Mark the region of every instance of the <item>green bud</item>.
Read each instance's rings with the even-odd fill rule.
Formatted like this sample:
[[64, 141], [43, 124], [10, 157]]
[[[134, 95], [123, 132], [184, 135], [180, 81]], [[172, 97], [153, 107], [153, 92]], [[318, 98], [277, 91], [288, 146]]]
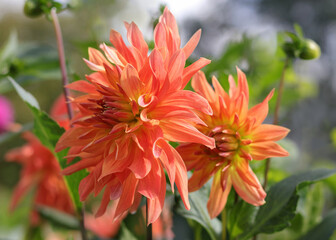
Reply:
[[297, 57], [295, 55], [295, 48], [294, 44], [289, 42], [285, 42], [282, 46], [283, 51], [284, 51], [287, 56], [288, 57], [293, 58]]
[[24, 12], [26, 16], [31, 17], [37, 17], [43, 14], [43, 10], [42, 10], [38, 0], [26, 0], [24, 7]]
[[308, 60], [319, 58], [321, 54], [321, 51], [319, 45], [314, 41], [310, 39], [306, 39], [304, 42], [304, 44], [300, 53], [299, 56], [301, 59]]

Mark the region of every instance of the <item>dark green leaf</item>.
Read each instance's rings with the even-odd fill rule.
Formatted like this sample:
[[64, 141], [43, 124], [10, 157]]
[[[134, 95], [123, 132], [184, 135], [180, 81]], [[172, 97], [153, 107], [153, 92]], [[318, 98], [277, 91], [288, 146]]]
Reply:
[[255, 234], [263, 232], [268, 233], [279, 231], [286, 227], [290, 224], [290, 220], [294, 217], [298, 199], [297, 191], [301, 188], [315, 182], [326, 178], [336, 173], [336, 169], [319, 169], [317, 170], [313, 170], [303, 173], [291, 176], [271, 187], [266, 198], [266, 204], [260, 207], [253, 225], [245, 230], [239, 237], [239, 239], [247, 239]]
[[326, 217], [322, 220], [322, 222], [317, 225], [306, 233], [305, 235], [298, 239], [301, 240], [315, 240], [330, 239], [330, 238], [336, 229], [336, 209], [333, 209], [332, 211], [328, 213]]
[[221, 222], [217, 218], [211, 219], [208, 213], [207, 206], [208, 196], [207, 191], [203, 188], [195, 192], [189, 194], [190, 210], [186, 210], [182, 202], [183, 201], [179, 201], [176, 212], [185, 218], [194, 220], [200, 224], [205, 228], [209, 235], [213, 240], [219, 239], [221, 232]]
[[228, 216], [228, 222], [227, 226], [229, 234], [230, 234], [230, 238], [234, 239], [246, 229], [247, 227], [252, 226], [258, 210], [258, 208], [240, 199], [229, 211]]
[[36, 207], [40, 215], [41, 216], [48, 221], [58, 227], [70, 229], [79, 229], [80, 224], [77, 218], [73, 216], [57, 210], [46, 206], [45, 206], [40, 205]]
[[122, 221], [121, 226], [120, 237], [117, 239], [124, 240], [137, 240], [137, 237], [133, 235], [133, 234], [126, 226]]

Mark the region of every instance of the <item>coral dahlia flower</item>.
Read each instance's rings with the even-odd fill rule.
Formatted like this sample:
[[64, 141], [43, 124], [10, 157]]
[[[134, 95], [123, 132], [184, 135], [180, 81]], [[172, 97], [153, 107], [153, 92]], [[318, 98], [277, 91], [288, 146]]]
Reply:
[[266, 195], [261, 185], [249, 165], [252, 160], [261, 160], [271, 157], [279, 157], [288, 156], [287, 152], [275, 142], [283, 138], [288, 134], [289, 130], [283, 127], [269, 124], [262, 124], [268, 113], [268, 102], [273, 95], [273, 91], [269, 94], [263, 102], [249, 109], [248, 110], [249, 95], [248, 84], [244, 73], [238, 69], [238, 86], [232, 76], [229, 77], [230, 88], [228, 93], [223, 89], [217, 79], [213, 76], [212, 83], [214, 90], [207, 81], [203, 72], [199, 71], [192, 79], [192, 86], [194, 90], [208, 100], [213, 110], [213, 117], [200, 113], [201, 120], [205, 122], [207, 126], [199, 125], [198, 129], [207, 136], [212, 137], [216, 140], [216, 148], [212, 149], [197, 143], [185, 144], [180, 145], [177, 150], [185, 161], [188, 170], [195, 170], [189, 180], [189, 191], [194, 191], [200, 188], [214, 175], [209, 200], [207, 205], [209, 213], [212, 218], [216, 217], [224, 208], [230, 191], [232, 186], [243, 200], [253, 205], [258, 206], [265, 203], [264, 199]]
[[96, 196], [105, 187], [100, 207], [96, 215], [103, 214], [110, 200], [114, 200], [118, 202], [115, 213], [115, 220], [129, 210], [136, 209], [142, 195], [148, 199], [149, 213], [148, 223], [155, 221], [161, 212], [164, 201], [166, 189], [166, 180], [164, 170], [166, 170], [172, 187], [176, 184], [186, 208], [189, 209], [187, 178], [187, 170], [181, 157], [174, 148], [169, 145], [168, 141], [179, 142], [192, 142], [204, 145], [210, 148], [214, 147], [214, 139], [199, 132], [192, 124], [204, 124], [195, 113], [196, 109], [206, 114], [212, 114], [212, 110], [206, 99], [191, 91], [182, 90], [190, 79], [199, 69], [208, 64], [209, 60], [202, 58], [185, 68], [185, 61], [191, 54], [198, 43], [201, 32], [197, 31], [183, 48], [180, 48], [180, 37], [175, 19], [171, 12], [166, 8], [154, 31], [155, 48], [148, 54], [148, 47], [138, 27], [133, 23], [125, 23], [129, 45], [128, 47], [118, 32], [111, 30], [110, 35], [111, 47], [104, 44], [100, 46], [104, 54], [95, 49], [89, 48], [89, 60], [85, 60], [87, 64], [94, 72], [86, 77], [88, 81], [83, 80], [74, 82], [67, 87], [85, 93], [72, 101], [79, 109], [72, 122], [73, 127], [67, 130], [60, 139], [56, 147], [57, 151], [70, 147], [67, 158], [80, 157], [81, 160], [65, 169], [64, 174], [71, 174], [81, 169], [87, 168], [90, 174], [82, 180], [79, 187], [80, 199], [84, 201], [92, 191]]
[[[54, 156], [52, 152], [43, 145], [41, 143], [31, 132], [25, 132], [22, 137], [28, 142], [24, 146], [12, 150], [7, 153], [5, 157], [7, 161], [19, 162], [22, 166], [20, 181], [16, 187], [13, 194], [10, 209], [15, 209], [20, 200], [26, 195], [29, 190], [35, 189], [34, 198], [34, 205], [44, 205], [71, 214], [75, 213], [72, 202], [62, 176], [60, 167], [57, 160]], [[63, 95], [54, 105], [52, 109], [52, 114], [57, 109], [61, 109], [66, 107]], [[38, 224], [39, 220], [38, 214], [33, 209], [31, 217], [32, 224]], [[58, 115], [53, 114], [56, 118]]]

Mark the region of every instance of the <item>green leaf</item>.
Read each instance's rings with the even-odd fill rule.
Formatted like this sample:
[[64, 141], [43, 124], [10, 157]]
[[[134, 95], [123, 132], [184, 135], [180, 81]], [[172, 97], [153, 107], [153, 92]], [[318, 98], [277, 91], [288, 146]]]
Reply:
[[137, 237], [133, 235], [133, 234], [126, 226], [122, 221], [121, 225], [120, 236], [118, 239], [123, 240], [137, 240]]
[[270, 233], [282, 230], [289, 225], [295, 214], [298, 199], [298, 195], [297, 193], [299, 189], [312, 183], [326, 178], [336, 173], [336, 169], [319, 169], [317, 170], [313, 170], [292, 176], [287, 178], [271, 187], [266, 198], [266, 204], [260, 207], [259, 209], [253, 225], [245, 230], [239, 237], [241, 240], [249, 238], [258, 233]]
[[303, 31], [300, 25], [296, 23], [295, 22], [294, 27], [295, 31], [299, 37], [299, 38], [303, 39], [304, 37]]
[[182, 201], [179, 201], [176, 212], [185, 218], [194, 220], [200, 224], [205, 228], [212, 240], [219, 239], [221, 234], [221, 223], [218, 218], [210, 219], [207, 208], [208, 195], [206, 190], [203, 188], [193, 193], [189, 193], [190, 209], [189, 211], [185, 209], [184, 205], [183, 205]]
[[[67, 166], [66, 159], [64, 158], [67, 154], [67, 150], [56, 153], [54, 149], [57, 142], [60, 137], [64, 132], [64, 129], [59, 126], [54, 120], [50, 118], [48, 114], [40, 110], [39, 110], [37, 101], [31, 94], [26, 91], [18, 84], [11, 78], [9, 77], [10, 82], [11, 82], [19, 95], [28, 106], [31, 110], [34, 116], [34, 128], [33, 130], [35, 134], [39, 139], [43, 145], [47, 147], [55, 156], [60, 164], [61, 168], [63, 169]], [[87, 176], [87, 172], [85, 170], [81, 170], [71, 175], [63, 177], [67, 186], [71, 197], [78, 211], [80, 211], [82, 204], [79, 198], [78, 188], [80, 180]], [[76, 159], [71, 162], [76, 163]]]
[[230, 235], [230, 239], [235, 239], [239, 234], [243, 233], [244, 229], [245, 229], [253, 224], [258, 208], [250, 204], [249, 204], [241, 199], [239, 199], [239, 201], [229, 210], [228, 219], [228, 226], [227, 224], [228, 231]]
[[54, 225], [58, 227], [70, 229], [79, 229], [80, 224], [78, 219], [75, 217], [66, 213], [56, 210], [56, 209], [45, 206], [40, 205], [36, 207], [36, 208], [39, 213], [43, 218], [47, 220]]
[[322, 222], [317, 225], [310, 230], [303, 236], [298, 239], [301, 240], [315, 240], [330, 239], [330, 238], [336, 229], [336, 209], [333, 209], [332, 211], [328, 213], [326, 217], [322, 220]]
[[15, 31], [11, 31], [9, 38], [0, 50], [0, 75], [2, 74], [6, 75], [9, 71], [9, 66], [13, 57], [14, 57], [16, 52], [18, 48], [17, 32]]
[[8, 78], [8, 79], [11, 83], [17, 92], [24, 102], [25, 102], [31, 106], [39, 110], [40, 108], [38, 103], [34, 96], [25, 90], [18, 84], [17, 84], [13, 78], [9, 77]]

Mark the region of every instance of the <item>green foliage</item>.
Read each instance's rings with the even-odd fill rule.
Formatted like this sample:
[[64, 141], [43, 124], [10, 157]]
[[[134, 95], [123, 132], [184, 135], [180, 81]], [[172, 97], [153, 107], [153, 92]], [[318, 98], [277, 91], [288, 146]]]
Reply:
[[245, 229], [245, 230], [239, 237], [239, 239], [247, 239], [258, 233], [270, 233], [279, 231], [289, 226], [291, 221], [295, 215], [295, 212], [299, 196], [298, 191], [303, 187], [315, 182], [326, 178], [332, 175], [336, 172], [336, 169], [331, 170], [325, 169], [319, 169], [317, 170], [313, 170], [303, 173], [291, 176], [271, 187], [266, 198], [266, 204], [260, 207], [258, 211], [253, 225]]
[[120, 235], [118, 239], [123, 240], [137, 240], [139, 239], [135, 236], [133, 234], [127, 227], [124, 223], [121, 223], [121, 228]]
[[[38, 137], [42, 144], [46, 146], [55, 156], [63, 169], [67, 166], [66, 159], [63, 158], [66, 156], [66, 150], [56, 153], [54, 151], [56, 143], [64, 131], [55, 121], [48, 116], [48, 114], [40, 110], [37, 100], [28, 92], [26, 91], [11, 78], [9, 76], [9, 80], [13, 85], [17, 92], [25, 103], [26, 103], [32, 112], [34, 116], [34, 128], [33, 130], [36, 136]], [[85, 170], [83, 170], [75, 173], [64, 178], [67, 186], [69, 190], [70, 195], [74, 202], [74, 204], [80, 212], [82, 204], [79, 198], [78, 189], [79, 183], [87, 174]]]
[[203, 188], [193, 193], [189, 193], [190, 209], [189, 211], [185, 209], [184, 205], [183, 205], [182, 201], [179, 201], [176, 210], [177, 213], [185, 218], [194, 220], [204, 227], [207, 232], [212, 240], [219, 239], [221, 232], [221, 223], [218, 218], [211, 219], [208, 213], [207, 208], [208, 195], [206, 190], [207, 189]]
[[336, 229], [336, 209], [331, 210], [320, 223], [311, 229], [303, 236], [298, 239], [300, 240], [315, 240], [330, 239]]
[[72, 229], [79, 229], [79, 227], [80, 223], [79, 223], [78, 219], [73, 216], [49, 207], [40, 205], [36, 207], [36, 209], [40, 215], [42, 217], [47, 220], [55, 226], [59, 228]]

